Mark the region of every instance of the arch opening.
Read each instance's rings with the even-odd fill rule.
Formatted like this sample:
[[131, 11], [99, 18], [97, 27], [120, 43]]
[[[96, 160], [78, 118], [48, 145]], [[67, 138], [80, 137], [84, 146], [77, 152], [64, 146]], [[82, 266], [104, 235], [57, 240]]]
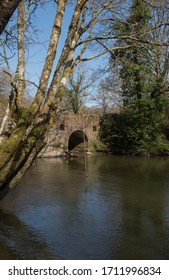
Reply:
[[87, 147], [88, 143], [88, 139], [85, 133], [81, 130], [76, 130], [70, 135], [68, 145], [68, 150], [70, 151], [76, 148], [81, 144], [85, 142], [85, 148]]

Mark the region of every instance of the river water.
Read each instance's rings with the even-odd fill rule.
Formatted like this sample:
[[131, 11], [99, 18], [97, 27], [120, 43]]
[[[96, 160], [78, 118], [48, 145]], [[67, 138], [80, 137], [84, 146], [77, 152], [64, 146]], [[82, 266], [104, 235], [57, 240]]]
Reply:
[[56, 158], [52, 159], [37, 159], [18, 186], [0, 202], [0, 259], [98, 259], [169, 259], [169, 158], [138, 158], [107, 156], [87, 157], [86, 165], [83, 157], [76, 158], [69, 160]]

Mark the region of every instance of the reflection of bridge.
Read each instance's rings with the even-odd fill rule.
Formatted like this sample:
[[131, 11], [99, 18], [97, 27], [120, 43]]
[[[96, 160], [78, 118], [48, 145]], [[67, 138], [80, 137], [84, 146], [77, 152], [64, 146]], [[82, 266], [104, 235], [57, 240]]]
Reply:
[[84, 145], [87, 150], [88, 145], [92, 144], [97, 138], [98, 132], [99, 118], [95, 115], [86, 115], [82, 116], [78, 115], [78, 116], [72, 113], [64, 113], [58, 118], [53, 127], [49, 133], [47, 140], [47, 145], [43, 150], [40, 155], [46, 157], [50, 157], [61, 156], [65, 154], [65, 151], [71, 151], [82, 143], [86, 144]]

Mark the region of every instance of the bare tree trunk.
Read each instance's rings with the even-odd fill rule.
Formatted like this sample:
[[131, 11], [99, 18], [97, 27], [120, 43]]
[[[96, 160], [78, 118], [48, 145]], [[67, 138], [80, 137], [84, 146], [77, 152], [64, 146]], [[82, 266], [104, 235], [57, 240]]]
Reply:
[[26, 24], [24, 17], [25, 8], [24, 5], [24, 0], [23, 0], [19, 3], [18, 8], [18, 64], [16, 74], [16, 78], [18, 81], [18, 88], [17, 92], [16, 101], [17, 108], [20, 108], [22, 104], [22, 98], [24, 94], [26, 85], [25, 82], [25, 53], [24, 36]]
[[[2, 121], [0, 129], [0, 137], [1, 135], [5, 129], [6, 124], [9, 117], [10, 111], [10, 110], [9, 103], [6, 109], [5, 114]], [[0, 141], [1, 143], [1, 138]]]
[[21, 0], [0, 0], [0, 34], [2, 33], [8, 22], [13, 13], [17, 7], [20, 1], [21, 3]]
[[0, 144], [0, 158], [2, 159], [0, 162], [0, 199], [15, 186], [32, 163], [37, 155], [45, 145], [45, 139], [52, 124], [52, 108], [48, 106], [49, 112], [43, 113], [40, 108], [41, 103], [44, 99], [47, 93], [46, 89], [51, 72], [56, 53], [58, 41], [60, 36], [63, 17], [65, 9], [66, 1], [59, 0], [57, 8], [56, 16], [51, 35], [48, 51], [39, 86], [35, 99], [30, 108], [24, 109], [22, 105], [22, 97], [25, 89], [24, 78], [25, 67], [24, 54], [24, 30], [25, 28], [21, 21], [24, 13], [24, 1], [20, 3], [19, 7], [18, 20], [18, 54], [19, 54], [17, 71], [14, 79], [18, 81], [14, 86], [14, 92], [13, 102], [16, 106], [17, 111], [11, 107], [11, 114], [16, 120], [16, 126], [12, 128], [8, 138]]
[[46, 94], [48, 82], [50, 77], [54, 61], [55, 58], [58, 45], [59, 38], [61, 33], [61, 29], [67, 0], [58, 0], [58, 7], [53, 27], [50, 39], [50, 41], [46, 58], [44, 66], [41, 75], [38, 90], [33, 102], [32, 106], [32, 110], [35, 112], [39, 109], [44, 98]]
[[[26, 109], [22, 106], [22, 97], [25, 89], [24, 78], [25, 67], [24, 56], [24, 25], [22, 26], [21, 21], [24, 11], [23, 3], [20, 3], [18, 11], [19, 11], [18, 20], [18, 35], [19, 39], [18, 44], [18, 52], [19, 56], [18, 63], [17, 74], [15, 78], [16, 84], [13, 84], [14, 96], [13, 103], [17, 110], [10, 108], [11, 117], [15, 119], [15, 126], [10, 128], [7, 132], [8, 135], [6, 139], [0, 143], [0, 198], [1, 198], [12, 189], [15, 187], [32, 163], [37, 155], [44, 146], [46, 137], [53, 123], [53, 114], [56, 114], [62, 100], [64, 93], [64, 87], [74, 67], [74, 65], [81, 61], [82, 56], [86, 47], [86, 43], [77, 58], [74, 58], [76, 49], [79, 41], [87, 30], [96, 23], [97, 16], [99, 16], [102, 10], [107, 7], [105, 3], [102, 9], [98, 9], [96, 4], [96, 12], [92, 11], [93, 19], [90, 24], [85, 24], [85, 17], [88, 22], [87, 4], [91, 2], [87, 0], [76, 0], [73, 14], [62, 51], [49, 86], [48, 87], [48, 82], [51, 75], [58, 45], [58, 41], [60, 37], [62, 24], [66, 4], [68, 0], [57, 0], [57, 9], [46, 58], [37, 92], [33, 101], [30, 107]], [[111, 4], [114, 0], [108, 0], [107, 5]], [[87, 36], [92, 36], [89, 31]]]

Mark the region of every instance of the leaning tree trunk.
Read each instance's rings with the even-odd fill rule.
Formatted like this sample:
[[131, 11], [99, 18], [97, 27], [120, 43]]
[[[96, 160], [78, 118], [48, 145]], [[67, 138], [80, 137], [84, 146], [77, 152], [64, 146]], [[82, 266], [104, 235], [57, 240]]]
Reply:
[[17, 7], [20, 1], [21, 3], [21, 0], [0, 0], [0, 34], [2, 33], [7, 24], [13, 13]]
[[[31, 165], [38, 154], [45, 145], [45, 140], [49, 130], [53, 123], [53, 115], [57, 114], [58, 109], [65, 93], [65, 85], [74, 67], [80, 62], [85, 61], [82, 57], [91, 38], [93, 28], [101, 12], [114, 2], [114, 0], [108, 0], [107, 3], [100, 1], [101, 8], [94, 5], [94, 1], [82, 0], [76, 0], [74, 10], [62, 51], [49, 86], [48, 82], [52, 72], [52, 68], [54, 64], [57, 51], [59, 38], [61, 33], [62, 23], [67, 0], [58, 0], [55, 20], [51, 34], [50, 41], [44, 66], [35, 98], [29, 108], [25, 109], [22, 105], [22, 100], [25, 89], [24, 76], [24, 62], [23, 57], [24, 35], [25, 21], [23, 25], [19, 13], [18, 16], [18, 52], [19, 56], [18, 63], [17, 72], [12, 82], [13, 89], [11, 97], [10, 108], [10, 120], [12, 120], [12, 125], [1, 135], [0, 144], [0, 198], [7, 194], [10, 190], [14, 188]], [[85, 32], [87, 32], [87, 38], [78, 55], [74, 59], [76, 48], [80, 46]], [[87, 22], [89, 17], [87, 3], [92, 5], [92, 12], [91, 19]], [[21, 2], [18, 10], [20, 14], [24, 13], [24, 6]]]
[[[25, 91], [24, 74], [25, 69], [24, 52], [24, 32], [25, 28], [24, 15], [24, 1], [22, 0], [18, 7], [18, 64], [15, 76], [11, 83], [13, 87], [9, 105], [9, 118], [12, 124], [11, 126], [3, 125], [0, 146], [0, 199], [13, 188], [20, 180], [32, 163], [45, 144], [45, 139], [49, 129], [51, 127], [52, 113], [53, 115], [52, 106], [49, 106], [45, 113], [42, 110], [41, 105], [47, 94], [47, 85], [52, 69], [53, 62], [55, 58], [59, 37], [60, 36], [63, 17], [65, 10], [66, 0], [58, 0], [58, 4], [54, 23], [52, 31], [46, 59], [37, 93], [31, 106], [26, 109], [22, 106], [22, 99]], [[3, 120], [7, 122], [8, 124], [8, 120]]]
[[[12, 189], [13, 189], [20, 180], [27, 170], [31, 165], [38, 154], [45, 145], [45, 139], [49, 129], [50, 129], [52, 117], [48, 114], [49, 115], [44, 115], [41, 118], [36, 120], [33, 126], [30, 125], [29, 130], [28, 125], [23, 119], [23, 124], [18, 124], [18, 127], [15, 132], [11, 136], [6, 147], [5, 143], [1, 148], [1, 152], [3, 149], [3, 156], [7, 155], [6, 156], [1, 164], [0, 179], [0, 199], [5, 195]], [[10, 141], [11, 143], [11, 150], [10, 147]], [[13, 147], [12, 145], [13, 142]]]
[[[56, 113], [62, 99], [64, 92], [64, 86], [72, 70], [73, 57], [74, 55], [76, 46], [80, 36], [79, 30], [79, 23], [81, 19], [81, 11], [88, 0], [78, 0], [75, 9], [70, 25], [64, 47], [59, 60], [49, 88], [47, 90], [47, 83], [52, 70], [52, 63], [55, 59], [56, 51], [62, 23], [63, 16], [65, 9], [66, 1], [58, 0], [58, 6], [55, 21], [52, 32], [47, 56], [40, 80], [40, 86], [30, 108], [25, 109], [21, 106], [24, 89], [24, 85], [21, 83], [14, 84], [14, 91], [11, 109], [11, 114], [14, 119], [15, 127], [11, 126], [10, 130], [6, 131], [5, 135], [0, 144], [0, 198], [7, 194], [10, 190], [14, 188], [31, 165], [38, 154], [45, 145], [45, 140], [49, 130], [53, 123], [53, 114]], [[23, 73], [22, 71], [24, 63], [21, 58], [18, 62], [17, 75], [21, 82], [23, 79]], [[21, 39], [18, 45], [18, 50], [22, 51], [22, 41], [23, 31], [20, 34]], [[22, 13], [23, 6], [20, 3], [20, 8]]]

